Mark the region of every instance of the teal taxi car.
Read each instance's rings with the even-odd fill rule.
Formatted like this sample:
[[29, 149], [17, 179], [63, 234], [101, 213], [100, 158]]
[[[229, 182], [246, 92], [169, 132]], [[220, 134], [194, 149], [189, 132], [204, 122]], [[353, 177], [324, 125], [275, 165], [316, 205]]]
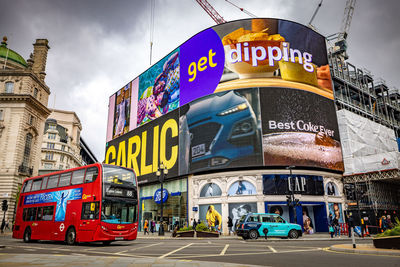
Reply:
[[278, 237], [295, 239], [302, 235], [302, 229], [300, 225], [286, 222], [282, 217], [277, 214], [267, 213], [250, 213], [241, 217], [236, 226], [236, 231], [238, 236], [240, 236], [244, 239], [256, 239], [259, 237]]

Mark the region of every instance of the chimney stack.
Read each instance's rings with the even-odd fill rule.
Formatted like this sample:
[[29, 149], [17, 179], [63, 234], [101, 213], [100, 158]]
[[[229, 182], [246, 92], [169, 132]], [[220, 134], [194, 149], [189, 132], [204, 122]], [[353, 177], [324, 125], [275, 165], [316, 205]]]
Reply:
[[32, 45], [34, 46], [33, 56], [33, 64], [32, 68], [33, 72], [37, 74], [42, 81], [44, 81], [46, 74], [45, 72], [47, 59], [48, 49], [50, 49], [47, 39], [36, 39], [36, 43]]

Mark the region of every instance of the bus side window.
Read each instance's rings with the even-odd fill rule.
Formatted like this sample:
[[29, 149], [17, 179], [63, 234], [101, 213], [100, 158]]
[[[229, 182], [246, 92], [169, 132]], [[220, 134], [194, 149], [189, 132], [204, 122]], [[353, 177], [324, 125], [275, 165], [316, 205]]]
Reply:
[[45, 206], [47, 207], [43, 207], [43, 215], [42, 220], [45, 221], [52, 221], [53, 217], [54, 210], [54, 206]]
[[33, 182], [31, 190], [32, 191], [40, 190], [41, 189], [42, 179], [42, 178], [38, 179], [33, 180]]
[[27, 221], [32, 221], [36, 220], [36, 218], [37, 208], [35, 207], [33, 208], [29, 208], [27, 214]]
[[30, 192], [31, 190], [32, 180], [29, 180], [29, 181], [25, 183], [23, 190], [24, 194], [26, 192]]
[[37, 214], [37, 221], [41, 221], [42, 219], [42, 217], [43, 207], [38, 207]]
[[59, 175], [52, 175], [54, 176], [50, 176], [48, 181], [47, 188], [47, 189], [52, 188], [53, 188], [57, 187], [58, 183], [58, 181]]
[[96, 202], [86, 202], [82, 204], [82, 211], [81, 218], [82, 220], [97, 219], [99, 218], [99, 203], [98, 201]]
[[22, 215], [23, 221], [27, 221], [27, 216], [28, 210], [29, 209], [25, 208], [23, 210], [23, 217]]
[[61, 174], [59, 183], [58, 185], [59, 187], [64, 186], [69, 186], [70, 184], [71, 176], [71, 172], [67, 172], [69, 173], [65, 173]]
[[93, 168], [89, 168], [86, 173], [85, 179], [85, 183], [89, 183], [95, 181], [98, 175], [98, 168], [96, 167], [91, 167]]
[[82, 184], [84, 179], [85, 174], [85, 170], [87, 169], [79, 169], [81, 170], [77, 170], [73, 172], [71, 182], [72, 185]]
[[43, 180], [42, 184], [41, 189], [46, 189], [48, 178], [49, 177], [44, 177]]

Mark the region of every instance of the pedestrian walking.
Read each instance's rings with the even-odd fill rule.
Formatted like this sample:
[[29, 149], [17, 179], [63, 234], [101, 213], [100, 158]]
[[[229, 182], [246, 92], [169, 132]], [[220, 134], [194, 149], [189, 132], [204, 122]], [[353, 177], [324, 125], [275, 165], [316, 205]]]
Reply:
[[329, 215], [329, 223], [328, 221], [329, 228], [329, 232], [331, 236], [332, 239], [335, 232], [333, 222], [333, 217], [331, 213]]
[[351, 237], [351, 234], [354, 229], [354, 220], [352, 216], [353, 215], [347, 215], [348, 221], [348, 236]]
[[149, 225], [147, 218], [144, 223], [143, 230], [144, 228], [144, 235], [146, 235], [146, 233], [149, 235], [148, 229]]
[[153, 220], [150, 220], [150, 226], [149, 224], [150, 228], [150, 232], [153, 234], [154, 234], [154, 225], [155, 227], [154, 222]]
[[193, 219], [193, 221], [192, 226], [194, 230], [195, 230], [197, 226], [197, 222], [196, 219]]
[[232, 229], [233, 225], [232, 218], [230, 217], [228, 217], [228, 228], [229, 234], [230, 236], [231, 232], [233, 233]]

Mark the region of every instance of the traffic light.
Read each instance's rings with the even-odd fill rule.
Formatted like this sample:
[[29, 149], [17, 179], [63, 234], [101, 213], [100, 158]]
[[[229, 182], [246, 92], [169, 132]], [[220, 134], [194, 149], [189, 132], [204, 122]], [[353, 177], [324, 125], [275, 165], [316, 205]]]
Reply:
[[3, 200], [2, 203], [2, 211], [7, 211], [8, 207], [7, 200]]

